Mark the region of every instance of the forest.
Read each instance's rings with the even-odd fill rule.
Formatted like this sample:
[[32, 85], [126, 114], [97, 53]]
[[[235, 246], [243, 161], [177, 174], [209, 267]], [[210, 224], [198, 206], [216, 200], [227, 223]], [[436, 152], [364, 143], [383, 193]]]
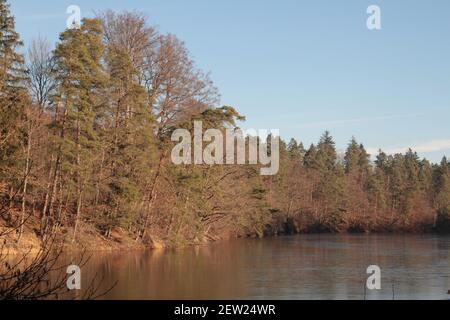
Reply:
[[276, 176], [260, 176], [258, 165], [174, 165], [170, 160], [172, 132], [178, 128], [193, 129], [193, 121], [201, 120], [205, 128], [236, 129], [245, 118], [233, 106], [218, 106], [221, 96], [208, 74], [197, 68], [184, 43], [174, 35], [161, 33], [139, 12], [101, 12], [94, 18], [84, 19], [80, 27], [64, 30], [54, 48], [46, 39], [39, 37], [25, 46], [15, 28], [15, 21], [6, 0], [0, 1], [0, 232], [10, 246], [20, 247], [35, 239], [41, 240], [53, 233], [63, 244], [96, 248], [99, 243], [120, 243], [152, 247], [196, 244], [236, 237], [260, 237], [281, 234], [319, 232], [448, 232], [450, 228], [450, 162], [444, 157], [440, 163], [432, 163], [410, 150], [404, 154], [389, 155], [380, 150], [377, 155], [369, 155], [362, 144], [352, 137], [344, 153], [338, 152], [333, 138], [327, 130], [314, 145], [306, 146], [294, 139], [280, 142], [280, 169]]

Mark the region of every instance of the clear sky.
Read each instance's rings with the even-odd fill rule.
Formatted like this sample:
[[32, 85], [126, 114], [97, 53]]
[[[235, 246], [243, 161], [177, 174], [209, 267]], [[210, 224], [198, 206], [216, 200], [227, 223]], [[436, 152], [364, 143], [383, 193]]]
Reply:
[[[220, 91], [222, 104], [235, 106], [248, 119], [243, 128], [268, 129], [280, 129], [281, 136], [286, 139], [293, 137], [307, 144], [317, 141], [322, 132], [328, 129], [335, 138], [339, 149], [343, 149], [353, 135], [372, 152], [381, 147], [389, 152], [401, 151], [407, 147], [413, 147], [423, 156], [438, 162], [444, 154], [450, 155], [450, 0], [307, 0], [120, 0], [39, 0], [12, 0], [12, 12], [16, 16], [17, 28], [26, 43], [39, 34], [46, 36], [51, 42], [57, 42], [58, 34], [66, 27], [66, 8], [72, 4], [80, 6], [83, 16], [92, 16], [94, 11], [107, 9], [122, 10], [137, 10], [146, 13], [151, 24], [156, 25], [160, 31], [173, 33], [184, 40], [198, 66], [209, 72]], [[374, 4], [381, 8], [382, 30], [370, 31], [366, 28], [367, 7]]]

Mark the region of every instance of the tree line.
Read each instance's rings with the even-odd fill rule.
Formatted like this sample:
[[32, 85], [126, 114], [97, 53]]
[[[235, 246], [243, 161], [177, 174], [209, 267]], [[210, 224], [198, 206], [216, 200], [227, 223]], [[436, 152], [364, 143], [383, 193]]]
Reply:
[[244, 118], [231, 106], [218, 107], [219, 95], [209, 76], [196, 67], [184, 43], [172, 34], [163, 34], [148, 24], [144, 15], [136, 12], [103, 12], [91, 19], [84, 19], [80, 28], [63, 30], [54, 49], [45, 39], [37, 38], [28, 47], [26, 58], [21, 53], [22, 43], [6, 0], [0, 0], [0, 202], [9, 209], [2, 214], [0, 226], [17, 228], [16, 241], [20, 241], [24, 233], [31, 232], [40, 237], [55, 231], [74, 243], [89, 234], [111, 240], [124, 236], [142, 243], [155, 243], [160, 240], [172, 245], [203, 242], [228, 237], [300, 232], [385, 231], [448, 230], [450, 207], [450, 165], [446, 158], [434, 165], [410, 150], [407, 154], [388, 155], [380, 151], [373, 163], [362, 145], [352, 139], [344, 155], [338, 154], [332, 137], [326, 131], [318, 143], [306, 148], [294, 139], [280, 145], [280, 170], [278, 176], [260, 177], [258, 165], [174, 165], [170, 160], [171, 134], [177, 127], [192, 130], [193, 121], [202, 120], [204, 128], [235, 129]]
[[336, 150], [334, 141], [329, 132], [325, 132], [317, 144], [313, 144], [307, 149], [293, 139], [283, 148], [280, 163], [285, 164], [281, 167], [279, 176], [270, 178], [268, 182], [268, 192], [272, 205], [284, 226], [282, 229], [291, 232], [371, 232], [392, 232], [396, 231], [411, 232], [441, 231], [447, 233], [449, 229], [450, 197], [449, 162], [444, 156], [440, 164], [433, 164], [425, 159], [420, 159], [416, 152], [410, 149], [404, 154], [388, 155], [380, 150], [373, 162], [362, 144], [352, 138], [343, 154], [339, 154]]

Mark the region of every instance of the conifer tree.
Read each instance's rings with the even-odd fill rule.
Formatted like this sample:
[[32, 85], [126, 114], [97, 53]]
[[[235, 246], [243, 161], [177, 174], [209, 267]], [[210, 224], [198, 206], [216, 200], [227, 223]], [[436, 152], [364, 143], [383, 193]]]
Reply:
[[309, 148], [306, 152], [304, 158], [304, 166], [309, 169], [318, 169], [317, 156], [317, 149], [315, 145], [313, 144], [311, 144]]
[[356, 170], [359, 164], [360, 156], [360, 149], [358, 144], [355, 138], [353, 136], [346, 150], [344, 158], [345, 170], [347, 174]]
[[[108, 48], [107, 62], [109, 77], [108, 90], [110, 94], [107, 110], [109, 117], [107, 126], [101, 136], [102, 160], [100, 164], [101, 170], [97, 176], [95, 205], [101, 204], [105, 211], [106, 218], [102, 228], [108, 238], [113, 227], [130, 227], [132, 222], [136, 219], [138, 213], [133, 205], [140, 200], [145, 183], [151, 175], [152, 155], [154, 151], [153, 138], [154, 121], [145, 103], [146, 99], [145, 91], [138, 81], [138, 73], [128, 53], [123, 49], [112, 46]], [[100, 190], [102, 192], [100, 200]]]
[[1, 167], [5, 168], [6, 163], [1, 163], [9, 160], [18, 147], [17, 135], [20, 118], [23, 117], [24, 111], [23, 95], [24, 95], [23, 85], [24, 75], [24, 58], [17, 50], [23, 45], [18, 34], [15, 30], [15, 18], [10, 14], [9, 5], [6, 0], [1, 0], [0, 3], [0, 151], [0, 161]]
[[363, 144], [360, 144], [359, 147], [359, 155], [358, 164], [359, 168], [362, 173], [367, 175], [370, 169], [370, 156], [367, 152]]
[[[10, 12], [9, 5], [6, 0], [1, 0], [0, 3], [0, 179], [8, 182], [10, 190], [9, 194], [11, 202], [11, 196], [16, 193], [28, 174], [28, 168], [25, 168], [24, 159], [22, 149], [26, 148], [27, 142], [26, 109], [29, 104], [27, 93], [25, 89], [24, 84], [26, 77], [24, 65], [24, 57], [18, 52], [22, 44], [19, 35], [15, 30], [15, 20]], [[22, 189], [22, 196], [25, 197], [25, 193]]]
[[[337, 163], [337, 153], [335, 147], [335, 142], [330, 134], [327, 130], [322, 136], [317, 146], [317, 152], [314, 153], [314, 148], [311, 148], [307, 154], [308, 159], [307, 161], [312, 163], [312, 168], [318, 182], [313, 191], [313, 198], [317, 201], [321, 211], [326, 215], [325, 223], [330, 230], [339, 230], [342, 222], [343, 179], [344, 170], [341, 165]], [[312, 158], [314, 154], [314, 159]]]
[[319, 142], [317, 146], [317, 160], [320, 166], [321, 166], [320, 170], [323, 172], [335, 169], [337, 158], [337, 153], [335, 147], [335, 143], [332, 136], [331, 136], [329, 131], [325, 131], [321, 137]]
[[92, 186], [91, 177], [95, 169], [94, 164], [99, 152], [99, 126], [104, 116], [105, 106], [104, 89], [107, 78], [101, 62], [104, 54], [104, 48], [101, 21], [94, 19], [84, 19], [80, 28], [67, 30], [61, 34], [60, 41], [55, 51], [55, 55], [57, 63], [57, 77], [60, 84], [57, 91], [55, 103], [61, 110], [55, 124], [58, 128], [59, 146], [53, 180], [53, 194], [56, 189], [57, 180], [61, 174], [62, 169], [66, 175], [71, 176], [66, 185], [75, 194], [73, 228], [74, 239], [81, 219], [83, 204], [83, 197]]
[[23, 88], [26, 77], [23, 57], [17, 50], [24, 45], [15, 29], [15, 18], [11, 15], [9, 5], [6, 0], [0, 0], [0, 59], [1, 63], [0, 68], [0, 92], [3, 94], [11, 90], [15, 91], [19, 88]]
[[292, 138], [287, 146], [287, 149], [289, 156], [291, 159], [300, 163], [303, 161], [303, 146], [302, 144], [298, 144], [296, 140]]
[[439, 229], [450, 230], [450, 164], [445, 156], [441, 161], [440, 165], [436, 166], [433, 175], [433, 183], [434, 189], [436, 214], [435, 216], [434, 223], [435, 227], [439, 225]]
[[380, 167], [376, 167], [373, 174], [369, 177], [368, 186], [368, 195], [371, 202], [374, 208], [375, 218], [378, 216], [379, 212], [383, 212], [387, 209], [386, 178], [384, 171]]

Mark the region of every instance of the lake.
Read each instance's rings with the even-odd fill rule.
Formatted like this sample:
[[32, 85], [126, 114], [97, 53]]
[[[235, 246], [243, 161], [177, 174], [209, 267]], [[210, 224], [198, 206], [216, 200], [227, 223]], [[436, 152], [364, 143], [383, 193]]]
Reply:
[[[447, 292], [450, 288], [450, 237], [433, 235], [300, 235], [288, 237], [277, 237], [262, 239], [243, 239], [212, 244], [207, 246], [170, 250], [136, 251], [124, 253], [95, 253], [82, 269], [83, 286], [92, 277], [102, 278], [102, 288], [107, 288], [117, 281], [116, 286], [102, 299], [365, 299], [447, 299]], [[378, 265], [381, 269], [381, 290], [365, 290], [365, 283], [370, 274], [365, 273], [369, 265]]]

